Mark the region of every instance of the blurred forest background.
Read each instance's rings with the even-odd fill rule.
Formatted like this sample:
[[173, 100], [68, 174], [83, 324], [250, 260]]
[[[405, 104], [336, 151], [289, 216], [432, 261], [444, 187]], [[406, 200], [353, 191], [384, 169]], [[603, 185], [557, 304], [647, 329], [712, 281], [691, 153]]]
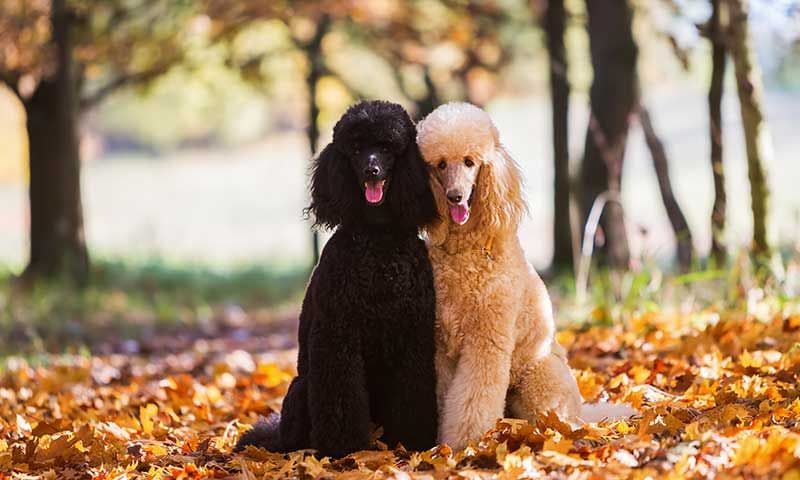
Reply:
[[[660, 291], [660, 272], [680, 272], [679, 283], [719, 279], [742, 263], [773, 278], [783, 296], [795, 296], [800, 235], [800, 140], [795, 122], [800, 106], [800, 3], [795, 0], [489, 0], [323, 0], [319, 1], [181, 0], [0, 0], [0, 271], [16, 285], [39, 288], [42, 279], [55, 279], [102, 292], [79, 298], [39, 289], [41, 309], [16, 311], [9, 290], [1, 298], [12, 329], [32, 315], [71, 320], [90, 306], [121, 315], [139, 302], [159, 317], [201, 319], [244, 306], [269, 307], [298, 299], [313, 260], [315, 241], [301, 212], [307, 201], [307, 173], [313, 153], [328, 141], [331, 127], [347, 106], [361, 98], [383, 98], [403, 103], [417, 120], [444, 101], [465, 100], [485, 107], [497, 122], [503, 139], [524, 170], [532, 211], [520, 233], [534, 267], [555, 274], [568, 294], [586, 282], [588, 254], [594, 242], [603, 248], [598, 260], [629, 276], [611, 287], [615, 295], [641, 296], [641, 285]], [[611, 200], [596, 231], [589, 211], [598, 197]], [[588, 217], [588, 241], [582, 240]]]
[[[800, 478], [800, 134], [800, 0], [0, 0], [0, 478], [337, 478], [608, 478]], [[531, 211], [519, 234], [532, 264], [543, 273], [555, 307], [561, 342], [585, 401], [628, 402], [641, 414], [572, 428], [552, 414], [532, 422], [502, 421], [478, 445], [457, 452], [444, 445], [425, 452], [369, 451], [338, 461], [313, 458], [307, 450], [280, 456], [257, 450], [233, 455], [235, 441], [260, 416], [278, 410], [295, 371], [297, 311], [316, 252], [328, 233], [313, 234], [304, 216], [310, 162], [344, 109], [360, 98], [384, 98], [403, 104], [417, 120], [445, 101], [466, 100], [486, 108], [499, 127], [503, 141], [523, 168]]]

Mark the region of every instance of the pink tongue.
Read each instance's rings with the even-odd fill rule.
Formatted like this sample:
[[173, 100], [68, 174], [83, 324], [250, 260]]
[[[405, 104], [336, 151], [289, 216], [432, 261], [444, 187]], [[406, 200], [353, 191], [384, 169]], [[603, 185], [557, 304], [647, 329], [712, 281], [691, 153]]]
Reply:
[[382, 182], [366, 182], [365, 194], [366, 200], [370, 203], [377, 203], [381, 201], [383, 197], [383, 187]]
[[457, 224], [462, 225], [466, 223], [469, 217], [469, 210], [466, 205], [462, 204], [458, 204], [456, 205], [451, 205], [449, 209], [452, 220]]

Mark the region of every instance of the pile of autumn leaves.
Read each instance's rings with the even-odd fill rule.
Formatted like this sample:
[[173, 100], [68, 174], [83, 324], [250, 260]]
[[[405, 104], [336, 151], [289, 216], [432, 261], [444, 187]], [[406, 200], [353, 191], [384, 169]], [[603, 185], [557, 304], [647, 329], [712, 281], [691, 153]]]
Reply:
[[292, 352], [255, 356], [204, 340], [183, 352], [148, 356], [57, 357], [41, 368], [18, 359], [8, 360], [0, 379], [0, 478], [179, 478], [446, 478], [456, 473], [465, 478], [537, 478], [543, 476], [586, 478], [629, 477], [737, 477], [800, 478], [800, 312], [784, 306], [761, 318], [738, 312], [701, 312], [679, 315], [649, 313], [632, 316], [614, 326], [595, 326], [560, 332], [559, 339], [570, 351], [570, 360], [585, 399], [632, 403], [642, 414], [626, 421], [609, 421], [574, 429], [554, 416], [542, 417], [534, 424], [504, 419], [479, 442], [460, 452], [443, 445], [427, 452], [410, 452], [400, 448], [360, 452], [340, 460], [317, 459], [305, 451], [281, 456], [249, 447], [241, 456], [230, 453], [238, 437], [258, 415], [277, 407], [292, 375]]

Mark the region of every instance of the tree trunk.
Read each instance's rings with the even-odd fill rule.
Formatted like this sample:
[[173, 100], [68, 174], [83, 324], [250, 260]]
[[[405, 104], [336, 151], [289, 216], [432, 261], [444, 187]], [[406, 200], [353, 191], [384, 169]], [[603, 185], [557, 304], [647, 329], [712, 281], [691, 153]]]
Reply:
[[573, 268], [573, 255], [570, 218], [570, 189], [568, 139], [568, 113], [570, 90], [567, 74], [567, 63], [564, 39], [566, 24], [566, 15], [564, 0], [548, 0], [544, 21], [550, 65], [550, 81], [552, 112], [552, 132], [554, 176], [554, 209], [553, 236], [554, 248], [552, 266], [557, 269]]
[[724, 88], [724, 81], [726, 66], [726, 50], [720, 9], [722, 0], [712, 0], [712, 16], [709, 23], [709, 36], [712, 46], [712, 72], [708, 96], [710, 138], [711, 150], [710, 155], [714, 186], [714, 199], [711, 220], [712, 241], [711, 254], [717, 267], [726, 265], [727, 255], [724, 236], [726, 223], [726, 196], [723, 159], [723, 132], [721, 106]]
[[692, 236], [688, 224], [672, 190], [669, 173], [666, 151], [652, 124], [647, 108], [640, 107], [639, 118], [652, 159], [658, 182], [661, 197], [676, 239], [678, 264], [681, 271], [686, 272], [690, 269], [693, 257], [693, 249]]
[[80, 160], [77, 124], [77, 92], [72, 63], [68, 14], [64, 0], [54, 0], [52, 6], [53, 44], [57, 62], [56, 72], [52, 77], [43, 79], [30, 99], [25, 102], [29, 143], [30, 181], [30, 261], [23, 275], [25, 281], [66, 276], [80, 284], [85, 284], [88, 278], [89, 260], [84, 238], [80, 180]]
[[728, 254], [725, 245], [725, 231], [727, 200], [727, 196], [725, 192], [725, 169], [722, 162], [722, 96], [725, 84], [726, 51], [725, 44], [720, 0], [711, 0], [712, 10], [708, 34], [711, 41], [711, 83], [708, 89], [708, 105], [709, 133], [711, 141], [711, 171], [714, 177], [714, 205], [711, 212], [711, 256], [718, 267], [725, 265]]
[[[591, 59], [594, 72], [594, 77], [590, 91], [591, 117], [586, 139], [582, 171], [582, 218], [587, 219], [592, 204], [597, 196], [605, 190], [619, 191], [621, 184], [621, 175], [629, 122], [636, 102], [636, 73], [637, 49], [632, 34], [632, 11], [626, 0], [586, 0]], [[610, 266], [614, 268], [626, 268], [629, 262], [629, 250], [622, 209], [615, 203], [610, 203], [604, 213], [601, 224], [607, 240], [605, 251]]]
[[430, 74], [430, 69], [428, 65], [423, 65], [423, 79], [425, 84], [426, 90], [425, 96], [416, 102], [417, 116], [420, 119], [424, 118], [436, 108], [440, 103], [436, 87]]
[[[317, 88], [319, 80], [324, 73], [324, 60], [321, 45], [323, 38], [327, 32], [330, 24], [330, 18], [324, 15], [317, 26], [317, 31], [304, 49], [309, 63], [309, 69], [306, 80], [309, 98], [308, 103], [308, 124], [306, 132], [312, 158], [316, 156], [318, 148], [318, 143], [320, 134], [318, 125], [319, 107], [317, 103]], [[320, 256], [320, 234], [315, 228], [312, 232], [313, 266], [317, 264]]]
[[727, 0], [730, 14], [730, 50], [734, 65], [747, 153], [753, 223], [753, 253], [758, 256], [769, 255], [770, 247], [767, 231], [767, 221], [769, 205], [769, 193], [766, 177], [765, 165], [770, 163], [772, 152], [771, 138], [768, 129], [763, 107], [763, 88], [760, 70], [752, 48], [748, 22], [749, 0]]

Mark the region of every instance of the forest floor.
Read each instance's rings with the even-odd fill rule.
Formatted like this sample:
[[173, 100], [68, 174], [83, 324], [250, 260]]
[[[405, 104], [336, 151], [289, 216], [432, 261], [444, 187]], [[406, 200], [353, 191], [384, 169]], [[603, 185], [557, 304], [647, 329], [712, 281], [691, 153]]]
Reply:
[[460, 452], [443, 445], [422, 453], [376, 444], [374, 450], [355, 453], [343, 459], [316, 458], [308, 450], [280, 456], [250, 447], [241, 454], [230, 453], [240, 435], [261, 415], [278, 409], [294, 369], [296, 315], [294, 307], [274, 310], [268, 315], [231, 307], [219, 311], [220, 319], [213, 328], [159, 328], [139, 340], [112, 340], [70, 353], [7, 356], [0, 364], [0, 479], [160, 478], [165, 479], [234, 478], [335, 478], [340, 479], [421, 478], [722, 478], [739, 477], [800, 479], [800, 301], [794, 298], [737, 282], [729, 293], [739, 300], [713, 305], [691, 304], [684, 293], [677, 308], [664, 308], [650, 304], [640, 289], [636, 300], [615, 310], [598, 304], [585, 310], [586, 321], [562, 328], [557, 337], [569, 351], [570, 363], [586, 401], [628, 402], [640, 412], [630, 419], [590, 423], [574, 429], [551, 414], [532, 424], [504, 418], [480, 440]]

